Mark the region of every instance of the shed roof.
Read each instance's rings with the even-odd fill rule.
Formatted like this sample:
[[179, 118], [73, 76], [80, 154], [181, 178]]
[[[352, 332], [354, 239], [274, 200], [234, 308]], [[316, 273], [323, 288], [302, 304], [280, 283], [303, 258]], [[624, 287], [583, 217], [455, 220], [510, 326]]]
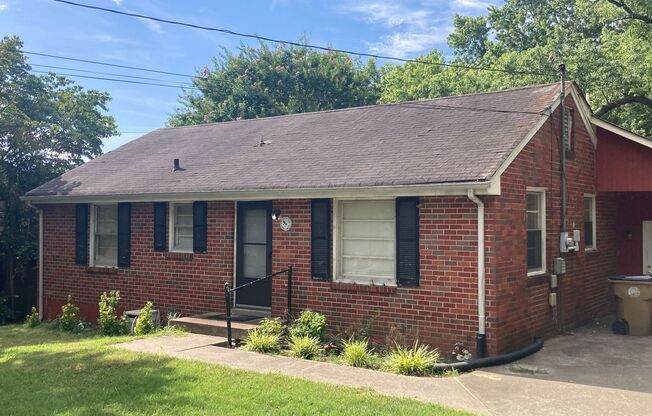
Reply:
[[[84, 164], [29, 192], [27, 198], [58, 196], [79, 197], [181, 193], [215, 193], [231, 191], [396, 186], [488, 181], [559, 96], [559, 83], [492, 92], [400, 103], [181, 127], [158, 129]], [[179, 158], [182, 170], [172, 172], [174, 158]], [[260, 146], [261, 138], [268, 143]]]

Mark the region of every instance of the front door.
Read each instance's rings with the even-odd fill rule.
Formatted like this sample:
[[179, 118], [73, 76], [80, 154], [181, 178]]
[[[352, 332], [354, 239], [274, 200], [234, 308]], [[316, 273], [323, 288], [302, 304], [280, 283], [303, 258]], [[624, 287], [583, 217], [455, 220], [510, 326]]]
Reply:
[[[272, 229], [271, 210], [271, 201], [261, 202], [238, 202], [237, 207], [236, 287], [246, 284], [271, 273], [271, 260], [272, 256], [271, 245], [271, 233]], [[236, 305], [244, 306], [271, 307], [271, 295], [272, 283], [270, 278], [237, 291], [235, 297]]]
[[646, 274], [652, 269], [652, 221], [644, 221], [643, 224], [643, 273]]

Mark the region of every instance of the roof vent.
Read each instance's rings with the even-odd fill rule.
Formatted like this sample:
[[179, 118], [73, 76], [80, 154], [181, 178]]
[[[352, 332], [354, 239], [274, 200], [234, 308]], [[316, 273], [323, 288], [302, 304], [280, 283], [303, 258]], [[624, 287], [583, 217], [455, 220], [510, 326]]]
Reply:
[[180, 166], [180, 162], [178, 158], [175, 158], [173, 161], [173, 172], [181, 170]]

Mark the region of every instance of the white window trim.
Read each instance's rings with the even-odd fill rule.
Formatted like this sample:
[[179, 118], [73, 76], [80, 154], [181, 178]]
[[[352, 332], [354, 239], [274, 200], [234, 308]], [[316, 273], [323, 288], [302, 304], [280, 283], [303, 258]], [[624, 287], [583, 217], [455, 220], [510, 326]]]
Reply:
[[[585, 194], [584, 197], [592, 199], [592, 218], [591, 218], [593, 225], [592, 229], [593, 245], [589, 246], [584, 245], [585, 251], [593, 251], [597, 250], [597, 201], [596, 194]], [[583, 240], [586, 242], [586, 235]]]
[[[338, 198], [333, 200], [332, 225], [332, 247], [333, 251], [332, 255], [333, 259], [333, 281], [341, 283], [350, 283], [369, 286], [374, 285], [397, 286], [396, 267], [396, 256], [394, 259], [394, 275], [391, 279], [377, 278], [366, 281], [355, 279], [343, 278], [341, 275], [341, 248], [339, 242], [342, 230], [341, 229], [342, 224], [339, 219], [340, 211], [339, 206], [342, 201], [391, 201], [395, 204], [395, 198], [390, 199], [386, 198]], [[394, 232], [393, 236], [394, 240], [394, 246], [396, 249], [396, 227], [393, 227]], [[395, 214], [394, 216], [394, 222], [396, 222]]]
[[[547, 188], [541, 187], [526, 187], [526, 197], [529, 192], [533, 193], [535, 192], [541, 194], [540, 202], [541, 208], [541, 236], [542, 240], [541, 244], [542, 250], [542, 265], [540, 269], [532, 270], [528, 271], [527, 274], [528, 277], [537, 275], [546, 274], [547, 270], [547, 250], [546, 243], [547, 239], [546, 232], [547, 225], [546, 206], [546, 192]], [[526, 269], [527, 267], [527, 256], [526, 258]], [[527, 224], [526, 226], [526, 232], [527, 230]]]
[[108, 204], [89, 204], [89, 213], [90, 211], [89, 226], [90, 231], [89, 234], [89, 263], [88, 261], [90, 267], [107, 268], [118, 268], [117, 263], [118, 259], [116, 254], [116, 264], [112, 266], [104, 265], [97, 265], [95, 262], [95, 232], [96, 212], [96, 208], [102, 206], [116, 206], [116, 217], [117, 215], [117, 204], [106, 203]]
[[183, 201], [179, 202], [170, 202], [168, 209], [168, 228], [169, 232], [168, 245], [168, 251], [176, 253], [194, 253], [193, 249], [185, 250], [175, 249], [174, 245], [175, 237], [175, 221], [174, 223], [175, 207], [176, 205], [193, 204], [193, 201]]

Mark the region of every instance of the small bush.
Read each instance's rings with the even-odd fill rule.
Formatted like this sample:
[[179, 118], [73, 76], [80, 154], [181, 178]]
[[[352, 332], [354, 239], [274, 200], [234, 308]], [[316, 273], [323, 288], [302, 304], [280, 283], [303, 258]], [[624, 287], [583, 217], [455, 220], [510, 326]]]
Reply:
[[62, 306], [62, 312], [59, 318], [59, 326], [62, 330], [70, 332], [75, 332], [79, 330], [80, 319], [79, 316], [79, 308], [73, 304], [71, 295], [68, 295], [66, 304]]
[[151, 301], [148, 301], [142, 309], [141, 308], [140, 314], [136, 321], [134, 332], [137, 335], [143, 335], [151, 333], [153, 331], [154, 327], [152, 312], [153, 305]]
[[263, 353], [280, 353], [280, 336], [275, 334], [265, 333], [256, 328], [249, 331], [247, 338], [245, 340], [244, 348], [245, 350]]
[[294, 337], [310, 337], [318, 339], [320, 341], [324, 341], [326, 336], [327, 328], [327, 321], [324, 315], [314, 311], [308, 310], [304, 310], [300, 315], [292, 324], [290, 330], [290, 335]]
[[39, 314], [36, 308], [32, 306], [31, 311], [31, 313], [26, 316], [25, 321], [25, 326], [29, 328], [33, 328], [37, 326], [41, 323], [40, 321]]
[[9, 305], [8, 298], [0, 294], [0, 325], [4, 325], [8, 323], [12, 319], [14, 318], [14, 314]]
[[372, 350], [369, 349], [369, 344], [367, 339], [356, 340], [352, 339], [351, 340], [343, 342], [343, 348], [341, 356], [345, 363], [351, 366], [356, 367], [368, 368], [372, 367], [374, 356]]
[[289, 355], [293, 357], [302, 358], [310, 360], [319, 355], [319, 346], [320, 342], [318, 338], [314, 337], [306, 336], [299, 336], [291, 335], [289, 343]]
[[111, 291], [108, 294], [104, 291], [100, 297], [98, 325], [101, 334], [110, 336], [127, 334], [129, 331], [127, 321], [124, 316], [119, 319], [116, 315], [116, 309], [120, 299], [119, 291]]
[[268, 334], [273, 335], [282, 336], [286, 328], [284, 324], [280, 320], [279, 318], [264, 318], [259, 324], [257, 330], [264, 334]]
[[429, 350], [425, 344], [419, 345], [417, 340], [412, 348], [403, 347], [397, 344], [393, 352], [387, 357], [386, 364], [388, 369], [396, 373], [407, 375], [421, 376], [432, 372], [434, 365], [439, 361], [439, 353], [435, 350]]

